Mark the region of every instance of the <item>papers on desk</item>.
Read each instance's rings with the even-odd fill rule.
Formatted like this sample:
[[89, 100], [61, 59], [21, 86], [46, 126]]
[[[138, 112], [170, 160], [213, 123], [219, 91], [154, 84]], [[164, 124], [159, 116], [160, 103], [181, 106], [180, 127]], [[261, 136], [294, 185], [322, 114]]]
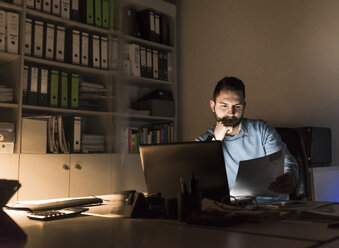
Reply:
[[274, 192], [268, 190], [269, 185], [274, 182], [276, 178], [284, 173], [284, 159], [285, 151], [282, 150], [272, 154], [262, 157], [244, 161], [240, 161], [239, 168], [235, 184], [230, 193], [233, 196], [237, 197], [258, 196], [269, 196], [271, 197], [278, 196], [278, 194]]

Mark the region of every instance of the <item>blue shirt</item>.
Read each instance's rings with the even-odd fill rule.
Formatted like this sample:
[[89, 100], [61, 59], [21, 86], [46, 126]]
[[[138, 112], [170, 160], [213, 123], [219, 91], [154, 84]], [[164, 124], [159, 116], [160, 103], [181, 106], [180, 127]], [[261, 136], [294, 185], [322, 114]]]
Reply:
[[[284, 168], [284, 172], [291, 172], [294, 176], [295, 182], [297, 182], [299, 176], [298, 173], [298, 166], [296, 160], [289, 152], [286, 147], [286, 145], [281, 139], [276, 130], [266, 122], [262, 120], [253, 120], [244, 118], [241, 123], [238, 133], [234, 136], [225, 136], [222, 142], [226, 170], [230, 191], [233, 187], [237, 176], [240, 161], [252, 159], [268, 155], [281, 150], [285, 150]], [[209, 136], [213, 135], [215, 126], [196, 139], [198, 141], [205, 141]]]

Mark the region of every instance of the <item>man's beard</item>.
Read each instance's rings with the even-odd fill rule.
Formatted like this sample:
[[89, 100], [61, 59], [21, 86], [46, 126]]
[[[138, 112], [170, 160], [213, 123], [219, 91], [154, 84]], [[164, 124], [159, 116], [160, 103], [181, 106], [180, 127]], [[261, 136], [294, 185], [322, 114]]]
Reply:
[[223, 122], [221, 123], [225, 126], [230, 126], [235, 127], [239, 125], [243, 119], [243, 116], [242, 116], [239, 118], [235, 117], [229, 118], [230, 117], [225, 117], [221, 118], [216, 115], [216, 112], [215, 114], [214, 112], [215, 116], [217, 122]]

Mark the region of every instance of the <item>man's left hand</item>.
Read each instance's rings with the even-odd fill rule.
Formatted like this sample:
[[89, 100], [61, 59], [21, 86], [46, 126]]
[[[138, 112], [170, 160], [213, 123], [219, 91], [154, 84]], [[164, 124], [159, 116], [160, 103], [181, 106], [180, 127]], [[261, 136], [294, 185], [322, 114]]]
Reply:
[[276, 180], [272, 183], [270, 184], [269, 189], [270, 190], [280, 194], [289, 194], [293, 191], [295, 187], [295, 183], [294, 176], [290, 173], [286, 173], [276, 178]]

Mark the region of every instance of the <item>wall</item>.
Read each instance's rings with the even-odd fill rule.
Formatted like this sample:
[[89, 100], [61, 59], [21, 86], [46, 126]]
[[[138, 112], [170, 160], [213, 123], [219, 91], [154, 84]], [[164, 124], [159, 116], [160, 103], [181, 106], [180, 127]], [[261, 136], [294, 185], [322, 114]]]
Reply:
[[277, 126], [314, 126], [331, 127], [332, 133], [333, 165], [339, 165], [339, 109], [338, 105], [339, 101], [339, 2], [332, 0], [323, 1], [313, 0], [212, 0], [184, 0], [178, 1], [179, 29], [178, 39], [179, 49], [179, 134], [180, 140], [192, 140], [211, 127], [214, 123], [214, 118], [209, 108], [209, 103], [215, 84], [223, 77], [232, 75], [240, 78], [245, 82], [247, 89], [247, 107], [245, 115], [250, 118], [257, 118], [264, 119]]

